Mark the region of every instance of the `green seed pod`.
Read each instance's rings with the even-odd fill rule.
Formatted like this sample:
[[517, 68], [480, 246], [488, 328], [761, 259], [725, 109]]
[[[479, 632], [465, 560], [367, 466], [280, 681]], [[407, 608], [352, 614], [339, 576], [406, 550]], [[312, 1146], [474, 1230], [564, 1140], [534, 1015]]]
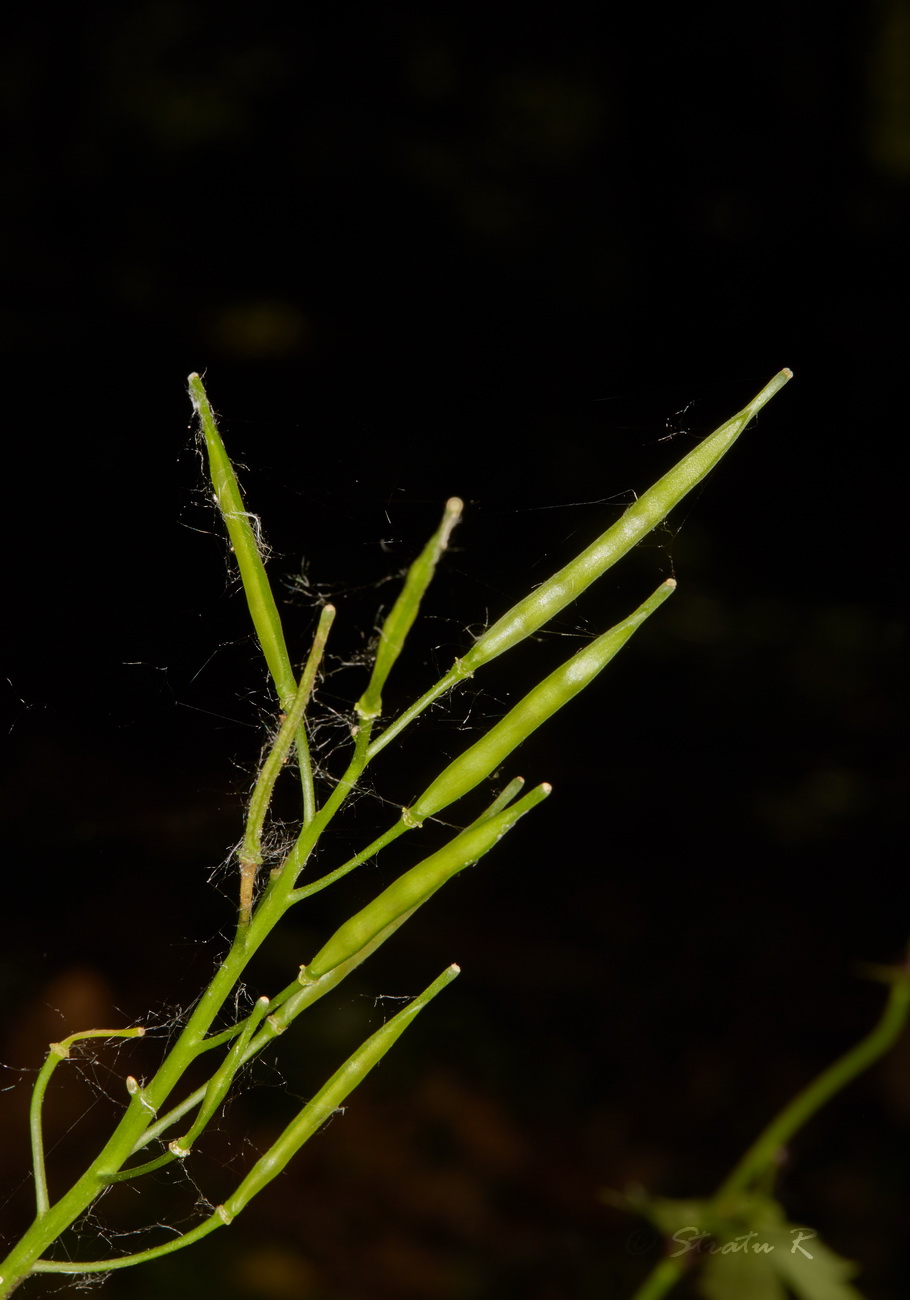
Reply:
[[453, 876], [485, 855], [514, 825], [523, 814], [549, 794], [551, 786], [543, 784], [513, 805], [491, 817], [473, 824], [438, 851], [402, 875], [368, 905], [339, 928], [301, 973], [301, 984], [315, 981], [358, 953], [376, 937], [422, 903]]
[[420, 603], [433, 577], [438, 560], [447, 546], [451, 533], [460, 520], [464, 503], [458, 498], [452, 498], [447, 502], [441, 523], [421, 554], [410, 567], [404, 585], [381, 630], [373, 672], [367, 689], [355, 707], [360, 718], [366, 720], [378, 717], [382, 712], [381, 694], [386, 680], [400, 652], [418, 612]]
[[446, 969], [427, 989], [363, 1043], [307, 1104], [251, 1169], [236, 1189], [215, 1212], [213, 1227], [228, 1223], [274, 1178], [281, 1172], [299, 1149], [343, 1103], [346, 1098], [380, 1060], [422, 1009], [459, 974], [460, 968], [453, 964]]
[[669, 578], [631, 615], [585, 647], [533, 689], [481, 739], [452, 762], [405, 813], [405, 820], [417, 824], [456, 801], [492, 773], [499, 765], [526, 737], [593, 680], [644, 621], [675, 590], [676, 582]]
[[662, 520], [669, 512], [716, 464], [758, 412], [792, 376], [788, 368], [780, 371], [750, 403], [702, 442], [628, 508], [619, 520], [582, 553], [517, 604], [481, 636], [461, 661], [462, 675], [468, 675], [537, 630], [575, 599], [608, 568], [623, 556]]
[[198, 416], [207, 451], [211, 479], [217, 504], [225, 523], [238, 566], [244, 591], [258, 638], [283, 709], [289, 709], [295, 695], [297, 684], [288, 653], [280, 617], [265, 570], [258, 533], [258, 521], [247, 511], [232, 464], [224, 447], [201, 377], [195, 372], [189, 376], [189, 391], [193, 406]]

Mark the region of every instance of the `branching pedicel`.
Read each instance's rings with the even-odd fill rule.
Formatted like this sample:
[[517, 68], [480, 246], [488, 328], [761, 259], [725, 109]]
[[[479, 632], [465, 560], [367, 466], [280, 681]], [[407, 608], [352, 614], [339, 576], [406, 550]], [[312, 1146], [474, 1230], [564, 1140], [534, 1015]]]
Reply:
[[[104, 1148], [73, 1186], [52, 1200], [45, 1169], [42, 1135], [42, 1104], [49, 1078], [71, 1043], [83, 1037], [139, 1036], [141, 1029], [88, 1030], [53, 1046], [35, 1085], [30, 1118], [37, 1216], [0, 1266], [0, 1299], [36, 1273], [91, 1274], [127, 1267], [172, 1253], [230, 1222], [280, 1171], [378, 1061], [421, 1010], [459, 973], [451, 964], [426, 990], [362, 1044], [303, 1108], [225, 1200], [191, 1230], [136, 1254], [81, 1261], [50, 1257], [45, 1253], [113, 1182], [138, 1178], [175, 1161], [187, 1161], [242, 1068], [306, 1009], [341, 982], [448, 880], [484, 855], [551, 791], [545, 782], [524, 795], [522, 778], [513, 778], [489, 806], [441, 848], [416, 863], [337, 930], [280, 993], [259, 997], [249, 1014], [219, 1033], [211, 1028], [233, 996], [253, 955], [286, 913], [487, 781], [523, 740], [591, 682], [676, 586], [666, 580], [633, 612], [552, 672], [484, 735], [447, 766], [383, 834], [329, 874], [308, 882], [301, 878], [317, 844], [371, 762], [429, 705], [496, 657], [511, 650], [554, 617], [646, 535], [708, 473], [752, 419], [792, 376], [782, 369], [750, 403], [680, 461], [578, 557], [524, 598], [484, 633], [435, 685], [375, 735], [382, 716], [382, 692], [462, 509], [458, 499], [448, 501], [440, 526], [409, 570], [400, 595], [382, 626], [371, 676], [357, 704], [348, 767], [322, 804], [316, 798], [309, 747], [307, 709], [335, 610], [326, 605], [300, 678], [294, 671], [256, 535], [199, 375], [190, 375], [190, 395], [199, 420], [216, 500], [225, 522], [256, 632], [276, 693], [281, 723], [254, 786], [239, 854], [238, 926], [231, 946], [152, 1079], [142, 1087], [132, 1076], [123, 1081], [128, 1104]], [[300, 831], [280, 865], [260, 881], [263, 836], [275, 782], [294, 750], [301, 787]], [[206, 1083], [187, 1094], [183, 1082], [190, 1066], [208, 1052], [216, 1062]]]

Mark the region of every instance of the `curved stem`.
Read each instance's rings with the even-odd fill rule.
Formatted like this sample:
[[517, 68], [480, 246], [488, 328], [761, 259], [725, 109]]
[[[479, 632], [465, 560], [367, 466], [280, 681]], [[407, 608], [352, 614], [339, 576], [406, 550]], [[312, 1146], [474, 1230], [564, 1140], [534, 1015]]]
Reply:
[[767, 1171], [775, 1167], [779, 1152], [816, 1112], [860, 1074], [891, 1049], [904, 1028], [910, 1009], [910, 969], [896, 971], [889, 997], [878, 1023], [869, 1034], [825, 1070], [785, 1106], [753, 1143], [712, 1198], [712, 1205], [719, 1213], [727, 1200], [755, 1183]]
[[101, 1029], [76, 1032], [58, 1043], [50, 1043], [50, 1051], [33, 1086], [30, 1108], [30, 1129], [37, 1214], [41, 1218], [50, 1206], [45, 1169], [42, 1116], [43, 1103], [49, 1081], [56, 1067], [61, 1061], [69, 1058], [71, 1045], [78, 1041], [94, 1038], [108, 1039], [117, 1037], [124, 1038], [145, 1036], [144, 1027], [137, 1026], [122, 1030]]
[[[905, 1027], [910, 1011], [910, 950], [903, 966], [888, 971], [892, 987], [884, 1009], [876, 1026], [852, 1048], [824, 1070], [780, 1111], [752, 1144], [706, 1205], [706, 1221], [714, 1219], [722, 1221], [729, 1216], [729, 1206], [740, 1193], [747, 1190], [776, 1169], [781, 1148], [829, 1101], [891, 1049]], [[661, 1300], [683, 1276], [687, 1267], [673, 1259], [664, 1259], [657, 1264], [633, 1295], [632, 1300]]]

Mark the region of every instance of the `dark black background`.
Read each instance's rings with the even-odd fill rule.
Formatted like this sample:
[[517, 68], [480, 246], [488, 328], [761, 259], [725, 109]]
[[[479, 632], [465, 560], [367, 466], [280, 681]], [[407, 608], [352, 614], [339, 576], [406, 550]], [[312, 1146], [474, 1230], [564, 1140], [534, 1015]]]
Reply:
[[[905, 601], [900, 581], [910, 172], [910, 12], [905, 4], [621, 9], [397, 6], [394, 12], [150, 2], [7, 19], [2, 81], [6, 113], [0, 335], [5, 413], [5, 859], [0, 1169], [11, 1193], [24, 1167], [26, 1085], [48, 1042], [89, 1024], [165, 1018], [187, 1004], [221, 949], [235, 890], [227, 871], [207, 880], [234, 842], [270, 701], [194, 451], [184, 376], [203, 369], [252, 508], [261, 514], [280, 590], [305, 566], [311, 586], [288, 606], [294, 657], [303, 656], [318, 597], [338, 604], [332, 669], [356, 657], [451, 492], [465, 497], [466, 515], [387, 700], [400, 705], [514, 600], [597, 535], [624, 505], [786, 364], [796, 375], [702, 490], [546, 635], [491, 670], [374, 777], [379, 795], [406, 803], [480, 722], [673, 572], [680, 590], [595, 687], [515, 758], [528, 780], [551, 779], [555, 795], [479, 868], [453, 884], [277, 1053], [291, 1098], [267, 1065], [193, 1168], [205, 1196], [224, 1196], [294, 1107], [396, 1004], [456, 959], [465, 971], [337, 1119], [230, 1231], [163, 1263], [111, 1276], [107, 1296], [198, 1295], [344, 1300], [629, 1297], [654, 1252], [597, 1193], [637, 1183], [662, 1196], [708, 1195], [771, 1113], [875, 1021], [883, 990], [856, 977], [856, 961], [896, 961], [906, 940], [904, 687]], [[906, 1218], [909, 1055], [900, 1047], [799, 1135], [780, 1185], [788, 1211], [863, 1265], [868, 1300], [900, 1295]], [[373, 893], [390, 868], [369, 868], [288, 925], [251, 981], [252, 992], [282, 988], [331, 923]], [[194, 1191], [161, 1183], [102, 1206], [119, 1229], [193, 1214]], [[51, 1157], [55, 1189], [101, 1141], [112, 1108], [98, 1103]], [[119, 1097], [124, 1074], [152, 1069], [157, 1038], [140, 1058], [100, 1051], [93, 1079]], [[342, 720], [363, 683], [353, 668], [329, 676], [320, 701]], [[55, 1140], [93, 1099], [89, 1085], [50, 1099]], [[387, 811], [371, 798], [357, 805], [357, 837], [386, 821]], [[28, 1185], [2, 1208], [8, 1235], [28, 1216]]]

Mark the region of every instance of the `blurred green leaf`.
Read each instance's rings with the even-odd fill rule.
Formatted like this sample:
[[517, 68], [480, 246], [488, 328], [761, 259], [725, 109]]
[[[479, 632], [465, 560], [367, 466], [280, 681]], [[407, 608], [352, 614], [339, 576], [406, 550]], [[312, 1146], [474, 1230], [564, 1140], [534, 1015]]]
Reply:
[[778, 1202], [765, 1195], [743, 1195], [724, 1217], [719, 1217], [712, 1200], [649, 1198], [638, 1192], [620, 1198], [610, 1193], [605, 1199], [639, 1213], [656, 1225], [667, 1238], [667, 1258], [681, 1261], [695, 1254], [700, 1271], [695, 1286], [705, 1300], [843, 1300], [864, 1300], [860, 1292], [849, 1282], [858, 1269], [824, 1245], [815, 1229], [789, 1222]]

